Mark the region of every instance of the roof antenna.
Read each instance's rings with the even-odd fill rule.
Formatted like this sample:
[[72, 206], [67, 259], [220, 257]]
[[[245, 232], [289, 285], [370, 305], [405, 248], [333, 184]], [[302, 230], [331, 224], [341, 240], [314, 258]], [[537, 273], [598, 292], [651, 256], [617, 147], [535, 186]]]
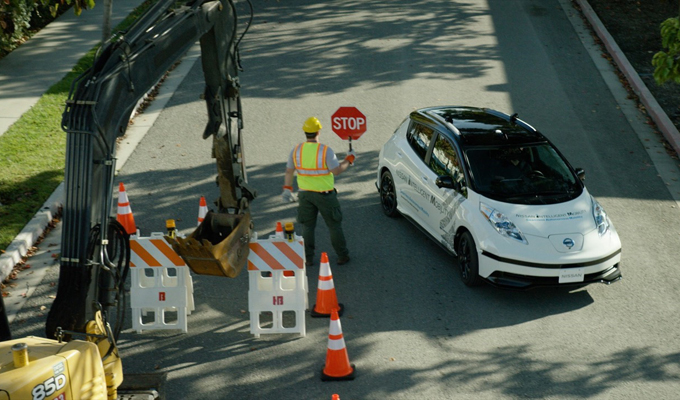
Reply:
[[510, 116], [510, 122], [515, 123], [517, 119], [518, 115], [518, 113], [515, 113]]

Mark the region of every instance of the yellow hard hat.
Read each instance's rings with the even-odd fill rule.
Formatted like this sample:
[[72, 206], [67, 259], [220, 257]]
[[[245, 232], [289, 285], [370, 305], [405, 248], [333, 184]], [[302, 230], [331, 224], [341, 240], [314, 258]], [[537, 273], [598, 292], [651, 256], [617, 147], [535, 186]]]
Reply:
[[321, 130], [322, 126], [319, 120], [315, 117], [309, 117], [305, 122], [303, 126], [303, 131], [307, 133], [315, 133]]

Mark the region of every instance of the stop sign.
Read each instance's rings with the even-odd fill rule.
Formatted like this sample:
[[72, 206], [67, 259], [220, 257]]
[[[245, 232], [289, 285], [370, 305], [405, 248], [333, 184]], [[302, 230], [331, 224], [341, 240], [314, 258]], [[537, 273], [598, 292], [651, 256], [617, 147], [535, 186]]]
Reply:
[[338, 136], [344, 140], [350, 139], [354, 140], [359, 139], [364, 132], [366, 132], [367, 127], [366, 122], [366, 117], [355, 107], [341, 107], [331, 116], [332, 129]]

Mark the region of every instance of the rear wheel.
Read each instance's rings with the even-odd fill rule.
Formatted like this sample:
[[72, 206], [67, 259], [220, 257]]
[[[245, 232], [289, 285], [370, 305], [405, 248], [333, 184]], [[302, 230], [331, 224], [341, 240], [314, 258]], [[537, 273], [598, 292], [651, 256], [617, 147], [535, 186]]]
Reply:
[[473, 237], [469, 232], [464, 232], [459, 239], [457, 249], [457, 257], [462, 280], [466, 285], [471, 287], [479, 285], [481, 282], [481, 278], [479, 277], [478, 260], [478, 256]]
[[381, 204], [384, 214], [390, 217], [395, 217], [398, 215], [397, 206], [397, 200], [395, 188], [393, 179], [391, 174], [389, 171], [385, 171], [381, 176], [380, 185], [380, 196]]

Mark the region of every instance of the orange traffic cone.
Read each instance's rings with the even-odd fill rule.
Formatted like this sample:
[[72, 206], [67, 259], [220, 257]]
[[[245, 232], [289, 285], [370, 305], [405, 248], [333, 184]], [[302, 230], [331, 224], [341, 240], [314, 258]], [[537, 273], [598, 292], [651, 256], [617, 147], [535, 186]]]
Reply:
[[332, 311], [336, 310], [341, 317], [344, 311], [344, 305], [338, 303], [328, 259], [327, 253], [323, 252], [321, 256], [319, 278], [317, 292], [317, 302], [314, 306], [310, 314], [313, 317], [317, 318], [330, 316]]
[[203, 222], [205, 217], [208, 212], [208, 208], [206, 202], [205, 197], [201, 196], [199, 204], [198, 223], [197, 225], [199, 225]]
[[127, 233], [131, 235], [136, 234], [137, 230], [133, 215], [131, 209], [130, 205], [125, 189], [124, 185], [121, 181], [119, 184], [119, 194], [117, 212], [117, 220], [125, 229]]
[[339, 317], [337, 310], [332, 310], [331, 315], [326, 360], [325, 366], [322, 372], [322, 381], [354, 380], [355, 365], [350, 363], [344, 340]]
[[284, 239], [284, 233], [283, 229], [282, 224], [281, 222], [277, 222], [275, 234], [275, 238], [280, 239]]
[[331, 400], [340, 400], [340, 396], [338, 394], [334, 394], [333, 393], [332, 398]]

